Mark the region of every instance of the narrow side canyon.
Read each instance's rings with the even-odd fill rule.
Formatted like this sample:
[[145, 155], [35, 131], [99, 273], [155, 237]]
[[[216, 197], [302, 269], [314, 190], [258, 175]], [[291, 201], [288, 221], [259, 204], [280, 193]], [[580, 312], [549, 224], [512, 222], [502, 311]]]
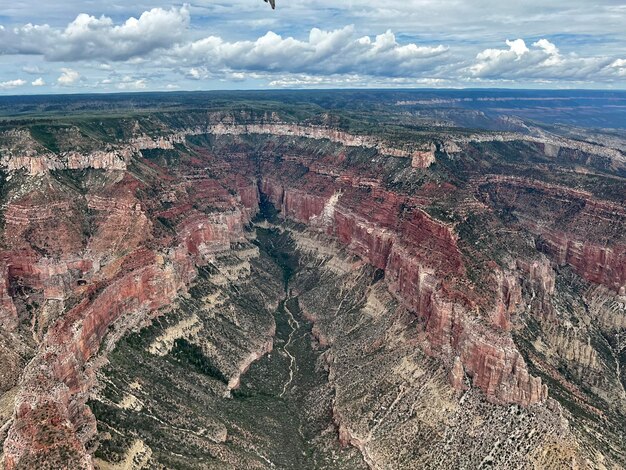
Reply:
[[[546, 171], [527, 171], [551, 158], [533, 139], [457, 138], [453, 152], [442, 138], [393, 147], [378, 136], [355, 135], [328, 126], [285, 124], [276, 114], [210, 113], [201, 119], [193, 114], [141, 119], [116, 129], [115, 157], [57, 165], [20, 131], [12, 132], [33, 162], [12, 159], [2, 181], [2, 247], [0, 254], [0, 433], [4, 469], [43, 468], [398, 468], [520, 468], [597, 468], [596, 461], [618, 468], [626, 462], [622, 428], [609, 426], [626, 418], [624, 327], [626, 214], [616, 192], [619, 168], [591, 191], [573, 190]], [[573, 171], [562, 173], [589, 186], [598, 176]], [[65, 129], [69, 147], [79, 134]]]

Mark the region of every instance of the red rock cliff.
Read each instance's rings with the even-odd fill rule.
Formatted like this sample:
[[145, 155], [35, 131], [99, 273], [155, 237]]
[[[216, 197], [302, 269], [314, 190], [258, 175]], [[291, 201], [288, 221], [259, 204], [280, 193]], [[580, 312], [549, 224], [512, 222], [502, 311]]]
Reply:
[[[89, 392], [95, 383], [95, 358], [106, 335], [113, 329], [125, 329], [152, 316], [160, 309], [168, 306], [196, 275], [195, 263], [202, 264], [205, 257], [230, 248], [230, 243], [244, 239], [243, 228], [258, 206], [256, 187], [248, 180], [245, 194], [231, 199], [235, 205], [226, 213], [205, 214], [192, 210], [183, 210], [177, 218], [177, 239], [174, 245], [148, 249], [146, 245], [155, 244], [150, 231], [151, 226], [139, 202], [123, 190], [87, 198], [89, 206], [94, 212], [97, 226], [84, 253], [94, 259], [56, 260], [41, 258], [31, 252], [27, 257], [9, 256], [2, 286], [6, 287], [6, 279], [11, 276], [19, 278], [32, 287], [43, 288], [46, 298], [72, 293], [83, 299], [48, 328], [37, 353], [24, 372], [16, 400], [15, 418], [4, 444], [5, 469], [34, 468], [60, 452], [66, 455], [68, 468], [94, 468], [85, 445], [95, 433], [95, 419], [86, 404]], [[14, 322], [10, 299], [5, 289], [0, 288], [1, 306], [11, 314], [0, 316], [4, 324]], [[41, 223], [39, 230], [48, 231], [50, 220], [45, 209], [37, 223]], [[86, 276], [84, 283], [76, 284], [76, 277]], [[21, 222], [14, 216], [11, 223], [20, 226]], [[67, 278], [75, 281], [63, 284], [58, 280]], [[59, 252], [69, 252], [69, 246]], [[37, 206], [28, 209], [37, 212]], [[123, 326], [117, 323], [124, 318]]]
[[[364, 191], [349, 187], [336, 187], [340, 193], [329, 194], [328, 186], [320, 183], [316, 187], [325, 189], [310, 192], [292, 188], [276, 179], [266, 178], [261, 185], [262, 192], [281, 209], [284, 216], [328, 233], [374, 266], [385, 270], [385, 277], [389, 290], [408, 308], [424, 321], [427, 341], [424, 346], [426, 351], [453, 365], [455, 356], [459, 358], [460, 364], [455, 365], [458, 373], [459, 366], [472, 379], [473, 385], [483, 390], [489, 399], [497, 403], [517, 403], [528, 406], [547, 398], [547, 389], [538, 378], [530, 376], [523, 359], [506, 330], [508, 326], [506, 322], [492, 325], [486, 320], [476, 320], [471, 310], [475, 307], [471, 297], [462, 291], [463, 264], [454, 233], [450, 227], [433, 219], [421, 210], [414, 207], [414, 202], [409, 198], [381, 190]], [[512, 284], [508, 291], [504, 288], [504, 298], [489, 310], [508, 309], [516, 302]], [[302, 186], [309, 189], [313, 184], [305, 182]]]

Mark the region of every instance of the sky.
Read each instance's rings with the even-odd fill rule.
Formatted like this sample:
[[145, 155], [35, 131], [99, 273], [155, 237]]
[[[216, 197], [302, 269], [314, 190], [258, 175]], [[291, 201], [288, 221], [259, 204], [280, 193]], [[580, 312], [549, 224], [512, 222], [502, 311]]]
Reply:
[[439, 87], [574, 88], [626, 89], [626, 2], [622, 0], [522, 0], [518, 1], [466, 0], [276, 0], [276, 11], [261, 0], [200, 0], [177, 4], [164, 0], [66, 0], [59, 2], [0, 0], [0, 94], [22, 94], [227, 89]]

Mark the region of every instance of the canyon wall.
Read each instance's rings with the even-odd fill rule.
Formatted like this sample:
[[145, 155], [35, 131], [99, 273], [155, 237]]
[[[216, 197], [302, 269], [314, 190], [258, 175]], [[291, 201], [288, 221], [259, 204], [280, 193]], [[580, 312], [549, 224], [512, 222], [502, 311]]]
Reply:
[[304, 126], [296, 124], [279, 123], [253, 124], [238, 124], [221, 123], [210, 126], [207, 130], [210, 134], [221, 135], [248, 135], [253, 134], [301, 137], [312, 139], [325, 139], [350, 147], [372, 148], [384, 155], [401, 158], [411, 158], [413, 168], [426, 168], [436, 161], [434, 154], [435, 149], [433, 144], [426, 144], [424, 148], [413, 149], [395, 148], [377, 138], [366, 135], [356, 135], [336, 129], [316, 126]]
[[[270, 178], [265, 178], [260, 185], [262, 193], [280, 209], [284, 217], [309, 225], [334, 237], [372, 265], [385, 271], [385, 279], [390, 291], [424, 323], [428, 351], [445, 361], [472, 377], [473, 385], [483, 390], [488, 398], [497, 403], [517, 403], [527, 406], [546, 400], [547, 388], [539, 379], [530, 375], [511, 337], [499, 328], [477, 322], [470, 312], [474, 307], [472, 300], [455, 284], [464, 274], [463, 263], [451, 227], [436, 221], [419, 209], [403, 220], [398, 220], [399, 207], [407, 201], [395, 194], [375, 191], [368, 196], [376, 199], [376, 213], [369, 212], [368, 202], [359, 198], [346, 187], [339, 197], [317, 195], [290, 187]], [[497, 309], [501, 306], [490, 306]]]
[[[139, 129], [130, 140], [96, 150], [49, 152], [23, 131], [10, 133], [11, 151], [0, 149], [0, 166], [8, 171], [0, 268], [0, 329], [30, 336], [37, 351], [22, 374], [13, 419], [3, 446], [6, 469], [34, 467], [48, 460], [69, 462], [67, 468], [92, 468], [90, 441], [96, 431], [94, 418], [86, 403], [105, 355], [120, 337], [168, 310], [175, 300], [186, 293], [201, 266], [211, 265], [216, 255], [227, 255], [248, 239], [248, 228], [263, 199], [272, 203], [284, 219], [286, 228], [295, 223], [300, 237], [321, 236], [361, 262], [338, 261], [329, 267], [338, 272], [370, 266], [385, 289], [386, 304], [366, 295], [365, 314], [403, 320], [406, 354], [425, 354], [424, 361], [446, 379], [435, 391], [458, 397], [469, 391], [495, 405], [547, 408], [548, 390], [538, 372], [577, 397], [588, 412], [598, 410], [540, 354], [547, 350], [555, 363], [562, 357], [594, 371], [594, 385], [620, 386], [619, 354], [603, 361], [599, 347], [579, 338], [579, 333], [555, 329], [538, 340], [534, 336], [520, 347], [521, 330], [540, 321], [569, 324], [558, 315], [585, 310], [570, 299], [582, 297], [580, 292], [559, 293], [557, 267], [569, 265], [582, 282], [603, 286], [602, 299], [626, 293], [626, 243], [623, 230], [626, 218], [623, 206], [580, 190], [518, 177], [470, 175], [465, 182], [453, 176], [454, 162], [443, 172], [434, 164], [438, 146], [431, 142], [396, 148], [375, 137], [353, 135], [330, 127], [267, 122], [214, 121], [209, 115], [208, 124], [166, 132], [155, 139]], [[482, 216], [478, 232], [501, 237], [504, 255], [461, 231], [470, 216]], [[339, 406], [336, 410], [340, 438], [367, 452], [366, 437], [345, 426]], [[441, 143], [443, 152], [458, 153], [473, 139], [511, 141], [513, 136], [478, 136]], [[259, 349], [249, 352], [237, 375], [226, 377], [233, 388], [250, 362], [270, 351], [272, 343], [265, 337]], [[239, 259], [214, 276], [225, 286], [238, 275], [238, 270], [249, 271], [247, 261]], [[332, 347], [337, 338], [316, 323], [314, 331], [322, 345]], [[316, 147], [321, 138], [345, 146], [322, 155]], [[172, 161], [143, 158], [141, 150], [164, 150]], [[372, 157], [372, 149], [380, 155], [403, 158], [389, 167]], [[447, 200], [454, 217], [444, 218], [434, 205]], [[87, 169], [81, 181], [72, 180], [73, 174], [56, 174], [60, 170]], [[199, 141], [186, 147], [190, 135], [213, 139], [207, 149]], [[609, 365], [618, 378], [602, 382]], [[378, 331], [372, 352], [384, 346]], [[601, 308], [596, 315], [611, 323]], [[560, 153], [547, 145], [548, 154]], [[315, 312], [303, 312], [315, 321]], [[594, 342], [603, 338], [594, 331]], [[621, 156], [608, 152], [617, 162]]]
[[[244, 228], [257, 208], [256, 186], [249, 182], [241, 198], [246, 203], [237, 203], [227, 212], [207, 214], [189, 209], [176, 219], [176, 240], [154, 238], [153, 225], [139, 200], [124, 188], [136, 186], [136, 181], [126, 178], [105, 193], [100, 190], [86, 196], [85, 206], [89, 208], [96, 226], [86, 243], [71, 236], [59, 237], [54, 243], [54, 254], [43, 256], [24, 247], [24, 232], [32, 234], [30, 239], [47, 238], [56, 227], [59, 213], [76, 211], [77, 203], [31, 204], [26, 209], [17, 202], [7, 208], [5, 242], [12, 243], [13, 249], [4, 253], [3, 287], [0, 291], [2, 310], [1, 320], [4, 328], [16, 328], [18, 319], [9, 291], [11, 285], [16, 283], [29, 291], [41, 292], [41, 302], [60, 301], [71, 306], [61, 317], [35, 319], [41, 339], [35, 356], [23, 372], [15, 402], [15, 414], [4, 444], [4, 463], [6, 469], [38, 467], [47, 462], [64, 462], [65, 468], [93, 468], [87, 445], [96, 432], [96, 422], [86, 402], [95, 382], [95, 372], [100, 363], [98, 359], [105, 337], [118, 338], [131, 328], [146, 322], [164, 308], [168, 308], [176, 297], [184, 292], [197, 273], [196, 266], [205, 264], [214, 254], [230, 250], [231, 244], [245, 240]], [[73, 223], [79, 223], [83, 216], [77, 215]]]
[[626, 211], [623, 205], [599, 200], [587, 192], [525, 179], [499, 176], [488, 178], [482, 187], [485, 195], [497, 206], [513, 210], [522, 225], [537, 236], [537, 247], [548, 255], [559, 265], [571, 265], [579, 275], [591, 282], [609, 287], [620, 295], [626, 294], [626, 237], [622, 229], [626, 221]]

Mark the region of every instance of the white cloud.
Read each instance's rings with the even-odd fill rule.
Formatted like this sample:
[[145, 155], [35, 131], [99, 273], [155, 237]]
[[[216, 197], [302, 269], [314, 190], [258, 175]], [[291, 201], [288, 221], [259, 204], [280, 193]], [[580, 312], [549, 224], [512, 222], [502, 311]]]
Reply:
[[228, 42], [217, 36], [211, 36], [195, 41], [177, 46], [163, 55], [172, 63], [182, 63], [193, 65], [187, 74], [192, 78], [201, 78], [199, 67], [244, 71], [286, 72], [293, 73], [313, 73], [324, 75], [343, 73], [357, 73], [375, 76], [417, 76], [424, 72], [444, 63], [448, 48], [442, 45], [432, 46], [421, 46], [414, 44], [400, 45], [391, 30], [372, 39], [368, 37], [356, 37], [353, 25], [332, 31], [326, 31], [316, 28], [311, 30], [306, 41], [290, 37], [283, 37], [271, 31], [253, 41]]
[[444, 79], [430, 78], [416, 78], [396, 77], [392, 78], [364, 76], [356, 74], [349, 74], [325, 76], [301, 74], [275, 74], [279, 76], [271, 77], [265, 77], [270, 80], [268, 84], [270, 87], [291, 88], [344, 88], [357, 87], [362, 88], [371, 87], [384, 88], [403, 87], [417, 87], [415, 86], [439, 87], [450, 86], [450, 82]]
[[506, 41], [507, 46], [509, 46], [511, 52], [515, 53], [519, 59], [519, 57], [520, 57], [529, 51], [523, 39], [517, 39], [513, 41], [507, 40]]
[[616, 59], [610, 66], [615, 72], [619, 77], [626, 77], [626, 59]]
[[477, 54], [475, 61], [467, 70], [474, 77], [483, 79], [495, 79], [549, 81], [612, 81], [619, 76], [621, 67], [614, 65], [620, 61], [608, 57], [584, 57], [574, 54], [562, 54], [556, 45], [544, 38], [534, 42], [529, 49], [523, 39], [517, 39], [513, 41], [505, 41], [509, 49], [487, 49]]
[[193, 80], [199, 80], [207, 78], [210, 75], [205, 67], [191, 67], [185, 74], [186, 77]]
[[156, 49], [170, 47], [178, 40], [189, 25], [190, 18], [188, 6], [184, 6], [178, 9], [173, 8], [167, 11], [159, 7], [142, 13], [139, 18], [130, 17], [122, 25], [115, 25], [111, 18], [104, 16], [99, 18], [83, 13], [79, 15], [63, 29], [53, 28], [47, 24], [41, 25], [28, 24], [10, 29], [0, 30], [0, 42], [6, 52], [17, 54], [33, 54], [42, 55], [49, 61], [73, 61], [98, 59], [123, 60], [148, 54]]
[[30, 85], [38, 87], [41, 86], [45, 86], [46, 84], [42, 77], [40, 77], [30, 83], [32, 84]]
[[147, 80], [143, 78], [141, 79], [137, 79], [130, 76], [124, 76], [116, 85], [117, 88], [122, 90], [135, 89], [145, 89], [147, 86]]
[[0, 89], [4, 90], [5, 89], [10, 89], [20, 87], [26, 84], [27, 83], [25, 80], [21, 79], [13, 79], [15, 80], [3, 81], [5, 82], [0, 82]]
[[532, 44], [534, 45], [532, 46], [538, 47], [544, 50], [546, 54], [551, 55], [559, 55], [559, 51], [558, 49], [554, 44], [549, 41], [545, 39], [541, 39]]
[[519, 62], [526, 53], [530, 52], [523, 39], [517, 39], [513, 41], [506, 40], [506, 44], [510, 49], [487, 49], [476, 55], [477, 62], [470, 69], [473, 75], [482, 76], [494, 68], [500, 66], [514, 62]]
[[[236, 82], [240, 82], [244, 81], [248, 78], [248, 74], [247, 74], [243, 72], [232, 72], [228, 74], [228, 79], [231, 81]], [[254, 78], [253, 75], [255, 74], [250, 74], [251, 77]]]
[[[590, 18], [585, 0], [572, 0], [547, 7], [544, 0], [494, 4], [482, 9], [467, 1], [455, 2], [454, 8], [444, 2], [393, 0], [374, 4], [366, 0], [352, 0], [348, 2], [291, 0], [274, 13], [253, 0], [234, 0], [230, 2], [195, 2], [192, 6], [172, 7], [164, 0], [151, 1], [153, 8], [140, 14], [143, 3], [100, 2], [103, 11], [115, 11], [115, 15], [77, 14], [86, 4], [78, 0], [69, 0], [52, 8], [49, 3], [25, 0], [4, 17], [14, 22], [0, 27], [0, 58], [10, 64], [12, 54], [37, 56], [16, 59], [15, 72], [4, 70], [11, 76], [25, 72], [54, 83], [44, 61], [55, 61], [73, 73], [62, 73], [58, 85], [114, 89], [162, 89], [170, 82], [186, 89], [241, 82], [248, 86], [412, 86], [497, 85], [579, 83], [625, 87], [623, 8], [615, 7], [613, 0], [600, 0]], [[488, 44], [507, 37], [506, 46], [494, 47]], [[524, 35], [539, 39], [534, 42], [521, 39]], [[119, 78], [125, 74], [135, 78], [127, 81]], [[81, 74], [95, 80], [80, 80]], [[358, 26], [343, 26], [352, 21]], [[322, 24], [324, 29], [311, 27]]]
[[68, 68], [61, 68], [62, 73], [57, 80], [57, 83], [63, 86], [67, 86], [75, 84], [80, 78], [80, 73], [72, 69]]
[[256, 39], [231, 42], [219, 36], [210, 36], [195, 40], [185, 40], [189, 33], [190, 19], [189, 7], [185, 6], [178, 9], [155, 8], [117, 25], [107, 16], [97, 17], [82, 13], [64, 28], [54, 28], [46, 24], [40, 25], [30, 24], [0, 31], [0, 43], [4, 43], [3, 53], [40, 55], [49, 61], [75, 62], [96, 60], [132, 62], [136, 64], [156, 61], [162, 63], [165, 57], [169, 65], [187, 69], [187, 78], [200, 80], [220, 70], [243, 71], [284, 71], [294, 73], [317, 73], [325, 75], [339, 73], [358, 73], [376, 76], [418, 76], [424, 70], [443, 63], [442, 57], [449, 51], [445, 45], [400, 44], [391, 30], [374, 37], [358, 37], [352, 25], [328, 31], [313, 27], [305, 40], [292, 37], [285, 37], [270, 31]]

